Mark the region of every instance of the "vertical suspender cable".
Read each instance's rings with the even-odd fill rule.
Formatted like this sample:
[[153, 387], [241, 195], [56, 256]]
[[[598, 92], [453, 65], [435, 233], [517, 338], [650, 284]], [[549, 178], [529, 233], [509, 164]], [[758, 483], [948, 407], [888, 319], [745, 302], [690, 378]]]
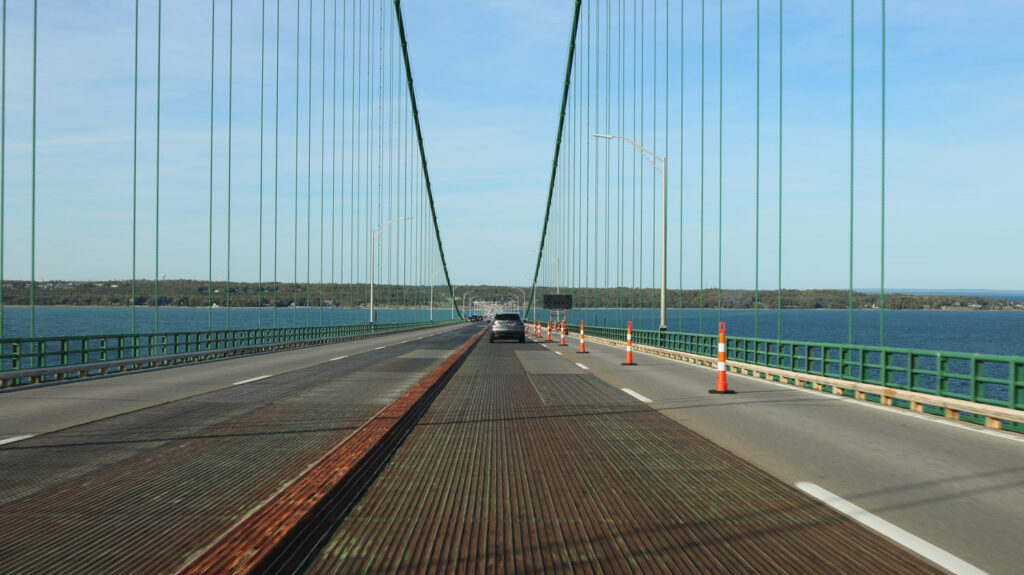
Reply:
[[229, 4], [229, 77], [228, 110], [228, 134], [227, 207], [226, 242], [227, 246], [226, 263], [226, 287], [225, 291], [226, 305], [226, 329], [230, 330], [231, 326], [230, 321], [231, 299], [230, 301], [231, 285], [231, 231], [232, 167], [232, 130], [233, 108], [233, 0]]
[[[640, 142], [645, 142], [645, 91], [646, 15], [645, 1], [641, 0], [640, 11], [640, 89], [639, 98], [640, 104], [639, 108], [640, 120]], [[644, 184], [645, 180], [644, 175], [646, 170], [641, 161], [639, 187], [640, 191], [639, 204], [640, 221], [638, 233], [639, 243], [637, 268], [639, 269], [638, 287], [641, 310], [645, 307], [643, 287], [644, 283], [643, 273], [644, 251], [643, 233], [644, 221], [643, 198], [645, 190]], [[643, 324], [643, 316], [641, 311], [641, 327]]]
[[[605, 149], [605, 278], [604, 285], [606, 289], [611, 288], [610, 275], [610, 245], [611, 207], [610, 200], [611, 166], [610, 144]], [[606, 66], [605, 85], [606, 97], [605, 124], [606, 130], [611, 130], [611, 40], [612, 36], [611, 17], [611, 2], [607, 2], [606, 7], [606, 42], [610, 45], [606, 46]], [[612, 304], [610, 298], [606, 298], [601, 307], [608, 307]]]
[[278, 29], [278, 37], [274, 44], [275, 55], [274, 60], [273, 87], [274, 91], [273, 102], [273, 303], [273, 326], [278, 328], [278, 225], [281, 213], [278, 204], [278, 192], [280, 180], [278, 176], [278, 171], [281, 158], [279, 151], [281, 117], [281, 0], [278, 0], [278, 15], [274, 19], [274, 23]]
[[[133, 120], [132, 187], [132, 253], [131, 314], [131, 333], [136, 333], [136, 275], [137, 245], [137, 181], [138, 119], [138, 41], [139, 19], [139, 0], [135, 0], [134, 65]], [[2, 253], [0, 253], [0, 290], [2, 290]], [[0, 337], [2, 337], [2, 313], [0, 313]], [[2, 215], [0, 215], [0, 237], [2, 237]], [[0, 181], [0, 198], [2, 198], [2, 181]], [[2, 172], [2, 160], [0, 160], [0, 172]], [[4, 8], [6, 11], [6, 0], [4, 0]], [[4, 17], [4, 28], [6, 25], [6, 17]], [[6, 55], [6, 50], [4, 45], [4, 58]], [[2, 306], [2, 297], [0, 297], [0, 306]]]
[[258, 297], [257, 312], [257, 328], [262, 330], [262, 310], [263, 306], [262, 283], [263, 245], [263, 219], [264, 153], [264, 94], [265, 80], [264, 76], [265, 68], [264, 54], [265, 48], [265, 22], [266, 0], [261, 0], [261, 32], [260, 65], [260, 147], [258, 206], [258, 239], [257, 260], [258, 281], [257, 292]]
[[[669, 2], [666, 0], [665, 5], [665, 74], [664, 78], [665, 88], [665, 101], [664, 146], [664, 157], [667, 158], [669, 154], [669, 129], [670, 116], [669, 112], [670, 108], [669, 103], [669, 85], [670, 79], [669, 74], [670, 54], [669, 21]], [[668, 214], [667, 197], [667, 190], [664, 189], [666, 204], [663, 208], [663, 220], [666, 224], [664, 232], [666, 237], [663, 237], [663, 252], [666, 252], [668, 248], [667, 237], [667, 219]], [[667, 268], [662, 270], [663, 279], [667, 285]], [[663, 253], [663, 258], [667, 265], [668, 253]], [[667, 159], [663, 168], [667, 171]], [[668, 174], [666, 173], [664, 179], [667, 180]], [[680, 156], [680, 166], [681, 164], [682, 156]], [[665, 185], [667, 189], [667, 181]]]
[[[630, 259], [630, 320], [636, 323], [637, 295], [637, 257], [636, 239], [637, 219], [637, 158], [636, 153], [631, 153], [630, 157], [632, 176], [631, 181], [633, 188], [633, 204], [630, 211], [632, 221], [630, 227], [630, 251], [634, 253]], [[639, 36], [637, 32], [637, 1], [633, 0], [633, 87], [631, 103], [633, 104], [633, 122], [629, 133], [636, 134], [637, 130], [637, 56], [641, 50], [637, 50], [637, 40]], [[639, 305], [644, 306], [642, 297]]]
[[31, 269], [30, 296], [30, 337], [35, 337], [35, 279], [36, 263], [35, 259], [36, 251], [36, 192], [37, 130], [37, 91], [38, 17], [38, 0], [33, 1], [33, 53], [32, 66], [33, 70], [32, 77], [32, 139], [31, 162]]
[[327, 0], [321, 0], [321, 61], [321, 249], [319, 249], [319, 268], [321, 268], [321, 285], [319, 285], [319, 301], [315, 303], [319, 314], [317, 320], [319, 324], [324, 325], [324, 191], [324, 172], [326, 165], [325, 150], [327, 146], [326, 132], [327, 128]]
[[209, 182], [208, 203], [208, 312], [208, 330], [212, 330], [213, 288], [212, 273], [213, 195], [213, 159], [214, 137], [214, 125], [215, 49], [215, 0], [211, 0], [211, 45], [210, 60], [211, 64], [210, 77], [210, 124], [208, 178]]
[[760, 30], [761, 26], [760, 9], [760, 0], [757, 0], [756, 13], [756, 40], [757, 44], [756, 51], [756, 108], [755, 121], [756, 125], [755, 134], [755, 220], [755, 287], [754, 338], [758, 338], [759, 317], [759, 270], [760, 238], [760, 111], [760, 72], [761, 68], [760, 49]]
[[273, 327], [278, 328], [277, 298], [278, 290], [278, 242], [279, 208], [278, 198], [279, 186], [279, 137], [280, 71], [280, 0], [277, 0], [277, 13], [275, 21], [276, 26], [275, 61], [275, 108], [274, 165], [274, 253], [272, 302], [273, 310]]
[[854, 117], [855, 110], [854, 99], [854, 43], [855, 39], [854, 32], [854, 0], [850, 0], [850, 7], [850, 195], [849, 204], [850, 208], [849, 223], [849, 275], [848, 298], [848, 343], [853, 345], [853, 250], [854, 228]]
[[296, 1], [296, 61], [295, 106], [295, 151], [294, 174], [293, 249], [293, 270], [292, 327], [297, 327], [298, 291], [298, 220], [299, 168], [299, 101], [300, 95], [299, 91], [300, 71], [300, 43], [301, 31], [300, 26], [301, 0]]
[[590, 185], [591, 175], [590, 162], [591, 156], [590, 152], [591, 128], [590, 96], [591, 84], [590, 80], [593, 56], [592, 44], [593, 14], [592, 5], [587, 6], [587, 23], [586, 46], [587, 57], [586, 64], [586, 93], [585, 97], [586, 105], [586, 122], [585, 133], [581, 139], [585, 142], [586, 161], [585, 166], [585, 191], [586, 199], [580, 214], [584, 221], [584, 233], [581, 254], [583, 272], [584, 300], [586, 309], [590, 306], [589, 297], [590, 293], [589, 286], [590, 240], [589, 236], [590, 228], [590, 219], [584, 211], [589, 212], [590, 203]]
[[698, 319], [699, 327], [698, 333], [704, 334], [703, 314], [704, 302], [704, 242], [705, 234], [704, 223], [705, 209], [704, 194], [705, 172], [705, 42], [705, 0], [701, 0], [701, 7], [701, 123], [701, 140], [700, 161], [701, 165], [700, 174], [700, 240], [699, 244], [700, 254], [699, 309]]
[[779, 110], [778, 114], [779, 120], [779, 143], [778, 194], [778, 263], [777, 278], [778, 282], [777, 305], [777, 342], [781, 342], [782, 279], [782, 274], [783, 200], [782, 196], [783, 190], [782, 186], [783, 180], [783, 0], [779, 0]]
[[886, 65], [886, 13], [885, 0], [881, 0], [882, 15], [881, 13], [882, 32], [881, 67], [882, 71], [881, 94], [881, 181], [880, 238], [880, 289], [879, 346], [884, 346], [885, 279], [885, 195], [886, 173], [886, 83], [885, 75]]
[[[622, 324], [623, 305], [622, 301], [624, 242], [623, 228], [624, 218], [624, 172], [623, 168], [624, 160], [624, 147], [620, 145], [618, 149], [617, 165], [618, 169], [618, 221], [616, 243], [618, 247], [616, 292], [617, 291], [618, 325]], [[624, 127], [624, 104], [623, 91], [625, 80], [625, 27], [622, 23], [625, 19], [625, 0], [619, 1], [618, 20], [618, 85], [617, 98], [618, 102], [617, 119], [618, 133], [623, 133]]]
[[718, 165], [718, 201], [718, 283], [717, 323], [721, 323], [722, 294], [722, 249], [723, 227], [723, 123], [724, 116], [723, 101], [724, 40], [723, 35], [723, 0], [719, 0], [719, 19], [720, 23], [719, 32], [719, 103]]
[[[563, 88], [552, 168], [548, 188], [548, 194], [542, 231], [530, 296], [526, 314], [531, 310], [535, 299], [536, 285], [542, 261], [551, 208], [559, 161], [565, 117], [565, 112], [568, 96], [575, 52], [575, 44], [582, 0], [575, 0], [574, 12], [563, 84]], [[402, 41], [403, 53], [405, 57], [408, 77], [408, 60], [406, 49], [403, 25], [399, 18], [399, 28]], [[409, 88], [413, 103], [413, 111], [418, 135], [419, 133], [419, 122], [416, 114], [415, 99], [412, 91], [411, 78], [409, 79], [410, 84]], [[396, 10], [399, 6], [399, 0], [395, 0]], [[447, 278], [447, 268], [445, 272]], [[400, 8], [398, 12], [400, 17]]]
[[306, 314], [305, 327], [310, 325], [311, 260], [311, 190], [312, 184], [311, 180], [312, 140], [312, 60], [313, 30], [312, 26], [313, 0], [308, 1], [308, 21], [307, 32], [308, 36], [307, 75], [308, 84], [307, 89], [307, 173], [306, 187], [307, 211], [305, 222], [307, 261], [305, 299]]
[[337, 0], [334, 0], [333, 5], [332, 57], [332, 183], [331, 252], [331, 292], [332, 306], [340, 309], [336, 271], [340, 272], [340, 266], [335, 268], [337, 261], [336, 238], [337, 224], [336, 177], [337, 107]]
[[[653, 110], [652, 117], [652, 152], [657, 153], [658, 135], [658, 105], [657, 101], [658, 89], [658, 23], [657, 16], [658, 0], [652, 0], [653, 7], [652, 30], [653, 35], [652, 44], [653, 51], [652, 62], [652, 106]], [[656, 208], [658, 191], [656, 182], [658, 181], [656, 167], [652, 163], [651, 223], [651, 258], [652, 272], [651, 276], [652, 288], [657, 288], [656, 264], [658, 253], [656, 238], [657, 221]]]
[[678, 313], [679, 323], [677, 331], [684, 332], [683, 325], [683, 280], [684, 214], [684, 160], [685, 144], [684, 121], [685, 53], [684, 7], [680, 5], [680, 47], [679, 51], [680, 59], [680, 86], [679, 90], [680, 110], [679, 124], [680, 144], [679, 168], [680, 172], [679, 227], [679, 309]]
[[324, 278], [323, 268], [324, 260], [324, 241], [325, 237], [324, 228], [325, 184], [325, 159], [326, 89], [326, 0], [322, 0], [321, 68], [321, 142], [320, 146], [321, 158], [320, 177], [321, 181], [320, 192], [320, 245], [319, 256], [320, 278], [320, 289], [318, 305], [319, 314], [318, 325], [323, 326]]
[[154, 285], [154, 333], [159, 333], [159, 231], [160, 165], [161, 87], [162, 45], [162, 0], [158, 0], [158, 31], [157, 54], [157, 84], [156, 119], [156, 140], [155, 217], [154, 234], [155, 238], [154, 261], [155, 270]]
[[[7, 1], [3, 0], [2, 9], [2, 37], [0, 37], [0, 68], [3, 68], [0, 72], [0, 338], [3, 338], [3, 292], [4, 248], [6, 244], [5, 231], [5, 212], [6, 150], [5, 144], [6, 140], [6, 27]], [[134, 250], [133, 252], [133, 333], [134, 331]], [[136, 8], [136, 30], [137, 28], [137, 6]]]

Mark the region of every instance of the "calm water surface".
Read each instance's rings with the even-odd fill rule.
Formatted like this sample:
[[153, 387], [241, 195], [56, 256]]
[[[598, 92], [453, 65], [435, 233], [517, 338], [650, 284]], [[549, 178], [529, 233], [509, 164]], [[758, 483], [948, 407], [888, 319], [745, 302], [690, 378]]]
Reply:
[[[1024, 356], [1024, 312], [1004, 311], [922, 311], [894, 310], [885, 313], [885, 345], [894, 347]], [[159, 310], [159, 331], [196, 331], [209, 329], [237, 329], [278, 327], [336, 325], [368, 322], [368, 309], [292, 308], [277, 310], [276, 317], [273, 309], [232, 308], [229, 315], [227, 309], [183, 308], [166, 307]], [[781, 324], [781, 340], [844, 343], [848, 342], [848, 312], [844, 310], [782, 310], [780, 325], [776, 310], [760, 310], [757, 323], [757, 335], [762, 338], [776, 339]], [[120, 307], [36, 307], [36, 335], [42, 337], [132, 332], [131, 309]], [[570, 311], [568, 321], [576, 324], [582, 319], [591, 326], [623, 327], [631, 320], [635, 329], [657, 329], [659, 312], [655, 309], [631, 310], [601, 309]], [[670, 331], [717, 333], [718, 311], [668, 310], [667, 322]], [[879, 345], [879, 311], [855, 310], [853, 316], [853, 344]], [[755, 337], [755, 318], [753, 310], [723, 310], [719, 318], [726, 323], [728, 335]], [[29, 309], [24, 307], [5, 307], [3, 313], [4, 338], [25, 337], [29, 335]], [[378, 322], [425, 321], [430, 317], [429, 309], [379, 309]], [[154, 332], [154, 309], [136, 307], [136, 331], [142, 333]], [[451, 309], [434, 309], [433, 319], [450, 319]], [[547, 320], [547, 311], [539, 311], [538, 318]]]

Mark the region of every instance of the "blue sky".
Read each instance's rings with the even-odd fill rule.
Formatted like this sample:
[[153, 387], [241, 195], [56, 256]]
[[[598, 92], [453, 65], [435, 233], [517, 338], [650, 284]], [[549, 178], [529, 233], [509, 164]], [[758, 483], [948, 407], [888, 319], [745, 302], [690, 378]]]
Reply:
[[[1024, 39], [1019, 32], [1024, 5], [1010, 0], [888, 3], [887, 216], [886, 283], [888, 287], [1022, 289], [1024, 270], [1020, 263], [1024, 183]], [[403, 3], [424, 137], [440, 227], [454, 283], [522, 284], [533, 269], [550, 171], [572, 2], [411, 0]], [[37, 279], [104, 279], [130, 276], [132, 2], [40, 1]], [[786, 1], [784, 86], [784, 288], [844, 288], [848, 283], [849, 105], [849, 6], [831, 1]], [[162, 168], [162, 272], [171, 277], [206, 278], [206, 193], [209, 175], [209, 2], [185, 0], [165, 3]], [[753, 288], [755, 14], [752, 2], [725, 1], [723, 111], [724, 286]], [[880, 178], [879, 3], [857, 2], [855, 287], [877, 287], [879, 269], [878, 190]], [[5, 278], [27, 278], [31, 33], [28, 3], [10, 3], [8, 30]], [[252, 216], [258, 164], [259, 12], [237, 0], [235, 33], [234, 208], [237, 218]], [[699, 188], [699, 2], [685, 2], [684, 156], [678, 161], [678, 76], [670, 86], [670, 163], [684, 169], [684, 287], [696, 287], [695, 189]], [[761, 286], [775, 286], [778, 126], [777, 3], [762, 2], [762, 187]], [[140, 123], [140, 214], [152, 212], [155, 69], [155, 2], [143, 2], [142, 61]], [[705, 184], [709, 203], [717, 202], [717, 5], [708, 1]], [[226, 76], [217, 76], [215, 188], [226, 185]], [[232, 279], [255, 281], [256, 256], [240, 248], [232, 258]], [[716, 210], [707, 212], [706, 271], [716, 265]], [[678, 2], [670, 9], [670, 70], [678, 70]], [[215, 245], [223, 244], [225, 201], [217, 195]], [[218, 36], [217, 68], [227, 69], [226, 36]], [[227, 1], [218, 4], [218, 28], [226, 32]], [[152, 276], [152, 257], [139, 259], [140, 277]], [[223, 278], [227, 262], [219, 254], [214, 261], [214, 278]], [[148, 232], [140, 234], [139, 253], [153, 252]], [[244, 244], [247, 230], [236, 225], [232, 241]], [[672, 171], [669, 186], [677, 194], [681, 176]], [[295, 71], [283, 62], [283, 79]], [[144, 215], [139, 229], [153, 225]]]

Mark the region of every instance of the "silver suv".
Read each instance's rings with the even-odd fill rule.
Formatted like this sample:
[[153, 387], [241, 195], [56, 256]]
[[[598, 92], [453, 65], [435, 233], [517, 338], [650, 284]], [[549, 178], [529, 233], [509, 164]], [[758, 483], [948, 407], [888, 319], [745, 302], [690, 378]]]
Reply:
[[497, 339], [516, 339], [521, 343], [525, 343], [525, 325], [518, 313], [499, 313], [494, 316], [494, 319], [491, 324], [490, 342], [493, 343]]

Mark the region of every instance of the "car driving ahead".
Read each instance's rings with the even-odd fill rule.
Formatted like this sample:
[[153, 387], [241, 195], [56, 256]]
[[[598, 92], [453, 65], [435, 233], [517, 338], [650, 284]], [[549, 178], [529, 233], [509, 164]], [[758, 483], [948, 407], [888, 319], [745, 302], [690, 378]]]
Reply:
[[521, 343], [525, 343], [525, 325], [518, 313], [497, 313], [491, 323], [491, 327], [490, 342], [492, 343], [497, 339], [516, 339]]

